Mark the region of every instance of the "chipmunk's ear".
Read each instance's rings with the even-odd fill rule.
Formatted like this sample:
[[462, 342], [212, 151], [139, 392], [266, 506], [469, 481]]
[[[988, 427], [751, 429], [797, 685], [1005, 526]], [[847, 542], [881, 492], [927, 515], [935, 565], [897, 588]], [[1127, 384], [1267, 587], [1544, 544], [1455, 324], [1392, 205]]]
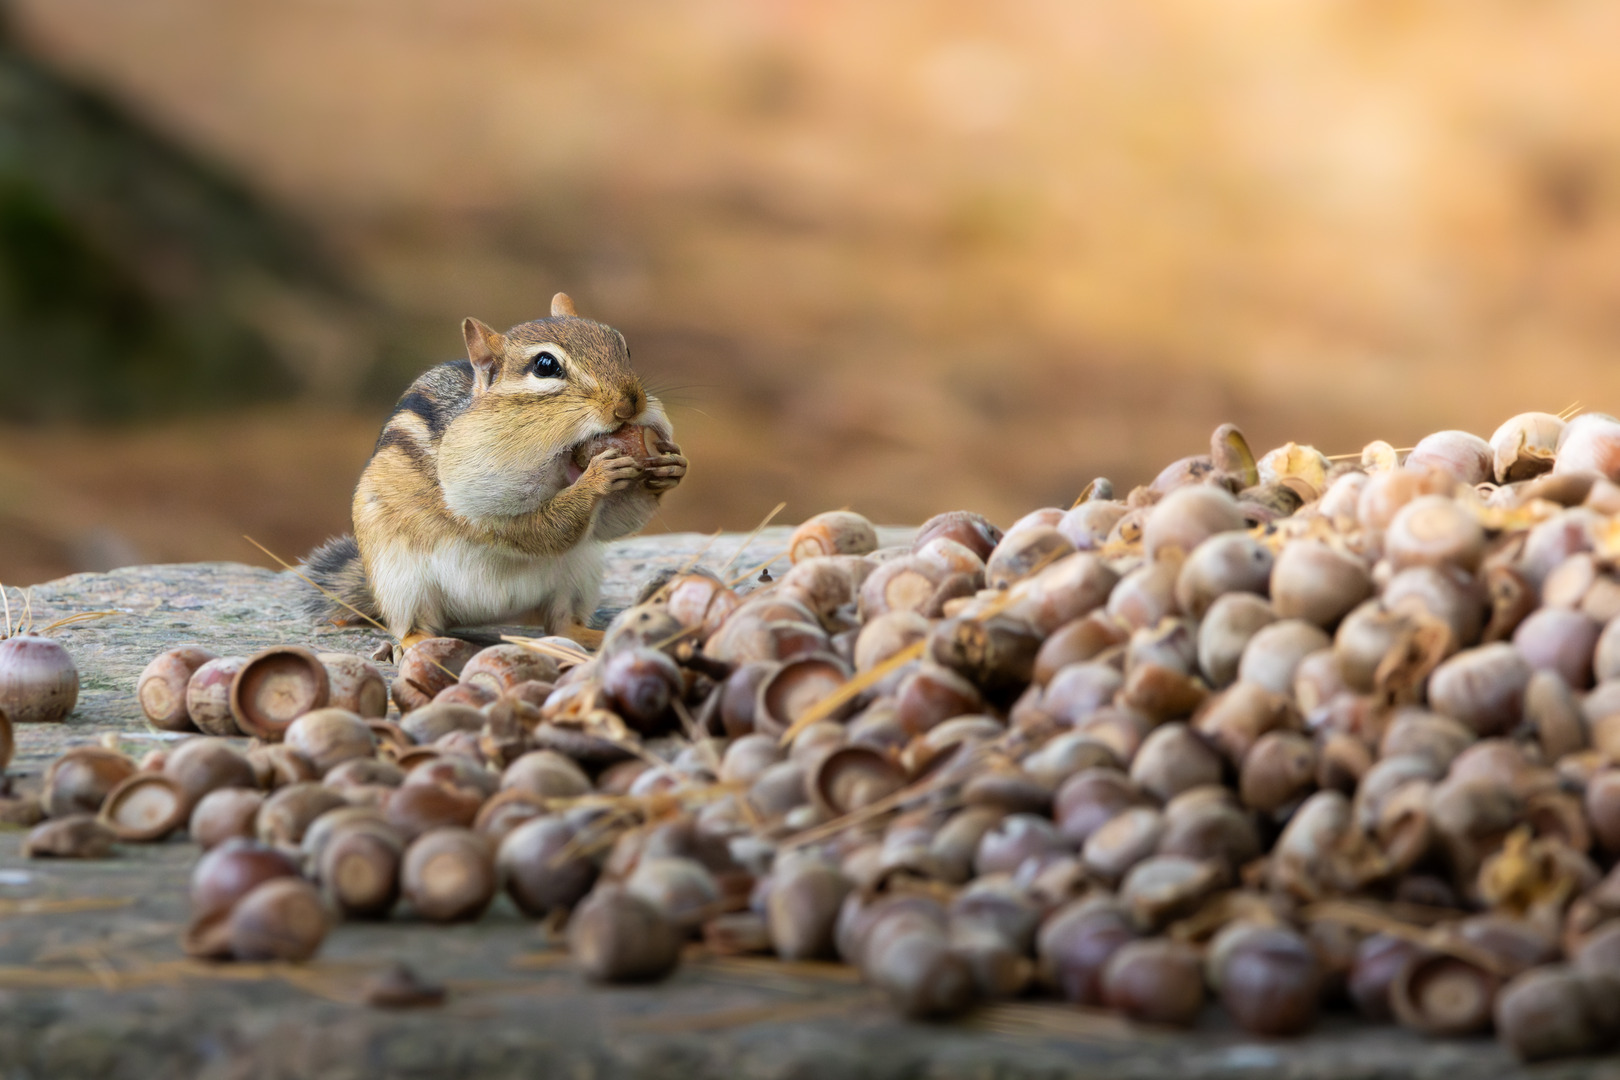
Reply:
[[499, 360], [504, 351], [506, 343], [505, 337], [472, 316], [463, 321], [463, 332], [469, 359], [473, 367], [475, 378], [474, 393], [481, 393], [491, 386], [496, 376]]
[[557, 292], [552, 299], [550, 313], [552, 317], [577, 317], [577, 312], [573, 301], [566, 293]]

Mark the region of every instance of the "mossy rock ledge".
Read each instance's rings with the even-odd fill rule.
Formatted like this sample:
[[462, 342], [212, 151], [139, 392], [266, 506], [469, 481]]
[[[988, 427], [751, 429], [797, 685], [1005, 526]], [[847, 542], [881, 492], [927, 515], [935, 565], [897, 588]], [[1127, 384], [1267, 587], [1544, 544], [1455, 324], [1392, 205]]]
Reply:
[[[671, 980], [651, 986], [602, 988], [583, 983], [544, 927], [523, 918], [503, 899], [475, 924], [444, 927], [408, 922], [344, 923], [330, 935], [317, 961], [290, 968], [208, 966], [185, 962], [177, 940], [186, 915], [186, 880], [198, 849], [188, 841], [120, 846], [114, 858], [95, 862], [27, 861], [18, 855], [21, 833], [0, 835], [0, 1074], [7, 1078], [292, 1077], [690, 1078], [1009, 1080], [1066, 1077], [1169, 1078], [1620, 1077], [1620, 1060], [1572, 1061], [1522, 1071], [1491, 1039], [1431, 1041], [1333, 1016], [1307, 1039], [1258, 1041], [1231, 1030], [1215, 1010], [1189, 1035], [1135, 1027], [1047, 1000], [993, 1006], [947, 1026], [900, 1022], [846, 967], [690, 957]], [[324, 649], [370, 652], [380, 640], [376, 632], [313, 627], [298, 611], [300, 583], [269, 569], [226, 563], [139, 567], [69, 577], [32, 590], [37, 624], [82, 611], [119, 610], [121, 615], [57, 632], [79, 665], [83, 687], [78, 707], [66, 723], [22, 729], [12, 774], [19, 788], [31, 789], [51, 757], [70, 746], [117, 735], [131, 750], [159, 744], [137, 711], [133, 683], [150, 656], [173, 644], [198, 641], [225, 655], [290, 641]], [[686, 562], [707, 543], [706, 565], [724, 565], [747, 537], [671, 534], [624, 540], [613, 547], [603, 608], [621, 608], [656, 569]], [[439, 1007], [386, 1011], [357, 1003], [364, 978], [398, 960], [450, 991]], [[753, 540], [735, 563], [746, 569], [783, 550], [789, 530], [772, 528]]]

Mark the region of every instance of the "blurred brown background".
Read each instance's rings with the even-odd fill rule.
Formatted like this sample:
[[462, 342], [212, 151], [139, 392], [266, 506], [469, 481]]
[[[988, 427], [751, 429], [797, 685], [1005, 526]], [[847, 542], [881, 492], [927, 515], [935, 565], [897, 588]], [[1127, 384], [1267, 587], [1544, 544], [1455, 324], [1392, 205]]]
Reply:
[[1218, 421], [1238, 421], [1258, 450], [1292, 438], [1336, 453], [1454, 425], [1486, 435], [1514, 410], [1620, 409], [1620, 7], [1602, 0], [1351, 1], [947, 2], [400, 0], [23, 0], [10, 5], [0, 121], [0, 348], [0, 579], [16, 585], [136, 560], [257, 559], [244, 531], [291, 558], [347, 524], [348, 496], [388, 404], [420, 368], [458, 354], [462, 315], [506, 325], [541, 314], [555, 289], [627, 333], [644, 376], [666, 394], [693, 471], [653, 528], [746, 529], [781, 499], [789, 521], [844, 504], [891, 523], [969, 505], [1006, 522], [1031, 506], [1067, 503], [1090, 476], [1141, 483], [1171, 458], [1200, 450]]

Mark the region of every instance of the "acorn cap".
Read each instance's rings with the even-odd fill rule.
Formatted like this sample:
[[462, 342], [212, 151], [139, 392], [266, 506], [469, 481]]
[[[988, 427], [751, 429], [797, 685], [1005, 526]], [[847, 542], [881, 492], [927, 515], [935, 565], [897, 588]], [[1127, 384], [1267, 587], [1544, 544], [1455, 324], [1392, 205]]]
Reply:
[[1426, 1034], [1438, 1036], [1460, 1036], [1483, 1030], [1491, 1021], [1493, 1003], [1500, 984], [1499, 977], [1465, 961], [1446, 955], [1420, 954], [1408, 959], [1389, 988], [1390, 1003], [1395, 1017], [1401, 1025]]
[[[786, 730], [811, 708], [843, 686], [849, 679], [848, 669], [842, 660], [830, 654], [823, 653], [795, 658], [782, 664], [760, 683], [757, 692], [757, 711], [755, 721], [763, 729]], [[839, 720], [847, 715], [852, 703], [846, 703], [827, 715], [827, 719]]]
[[876, 802], [905, 786], [907, 776], [899, 764], [879, 751], [863, 746], [844, 746], [827, 754], [814, 763], [805, 778], [810, 799], [830, 817], [838, 817]]
[[277, 646], [262, 651], [249, 658], [236, 673], [229, 690], [231, 714], [242, 731], [269, 742], [280, 742], [288, 727], [302, 715], [325, 706], [330, 698], [330, 679], [327, 670], [315, 653], [300, 646]]
[[186, 822], [190, 803], [183, 788], [172, 778], [161, 773], [139, 772], [127, 778], [108, 794], [101, 807], [101, 819], [124, 841], [155, 841], [163, 838]]

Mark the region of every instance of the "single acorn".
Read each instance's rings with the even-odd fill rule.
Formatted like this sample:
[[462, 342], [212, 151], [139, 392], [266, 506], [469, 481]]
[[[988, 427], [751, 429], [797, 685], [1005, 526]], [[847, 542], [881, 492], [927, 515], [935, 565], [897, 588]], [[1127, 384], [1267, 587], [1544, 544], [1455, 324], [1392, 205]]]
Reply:
[[389, 704], [388, 681], [374, 664], [353, 653], [317, 653], [317, 658], [327, 671], [329, 685], [328, 705], [345, 709], [367, 719], [380, 719], [386, 716]]
[[683, 936], [655, 906], [620, 886], [602, 886], [591, 892], [575, 911], [568, 925], [568, 941], [572, 960], [586, 977], [597, 982], [642, 982], [660, 979], [672, 972], [678, 963]]
[[766, 906], [766, 912], [771, 944], [777, 955], [785, 960], [804, 960], [832, 956], [834, 952], [834, 931], [840, 907], [854, 885], [838, 868], [812, 858], [794, 860], [775, 870]]
[[0, 640], [0, 711], [12, 724], [61, 721], [72, 711], [78, 699], [79, 677], [71, 656], [59, 642], [40, 636], [20, 633]]
[[1227, 532], [1211, 536], [1193, 548], [1179, 570], [1175, 588], [1176, 602], [1181, 611], [1191, 618], [1202, 619], [1216, 600], [1225, 595], [1239, 592], [1264, 596], [1268, 593], [1274, 558], [1270, 549], [1246, 532]]
[[507, 692], [527, 681], [555, 682], [559, 674], [558, 662], [549, 655], [518, 644], [504, 643], [486, 647], [471, 656], [459, 671], [459, 678], [462, 683], [480, 686], [497, 695]]
[[1031, 674], [1031, 681], [1044, 687], [1065, 666], [1091, 660], [1115, 646], [1125, 644], [1129, 637], [1129, 630], [1100, 613], [1093, 612], [1067, 622], [1044, 639], [1036, 654]]
[[397, 674], [391, 686], [391, 695], [402, 713], [406, 714], [430, 702], [442, 690], [458, 681], [462, 669], [478, 650], [475, 646], [456, 638], [440, 637], [421, 640], [403, 652]]
[[1534, 478], [1551, 470], [1555, 462], [1556, 450], [1566, 422], [1556, 415], [1542, 412], [1526, 412], [1511, 417], [1496, 429], [1489, 441], [1492, 452], [1494, 477], [1500, 485]]
[[721, 900], [721, 885], [712, 872], [696, 859], [680, 856], [664, 856], [650, 857], [643, 855], [625, 883], [627, 889], [658, 909], [664, 918], [683, 931], [696, 931]]
[[1250, 641], [1261, 629], [1277, 621], [1277, 617], [1269, 602], [1260, 596], [1245, 592], [1223, 594], [1213, 601], [1200, 622], [1197, 640], [1198, 667], [1210, 685], [1218, 689], [1229, 685], [1237, 679], [1241, 660]]
[[217, 789], [234, 787], [253, 788], [258, 786], [254, 770], [247, 757], [226, 740], [214, 737], [193, 737], [181, 741], [169, 754], [163, 766], [163, 772], [179, 782], [193, 805], [205, 795]]
[[1366, 566], [1356, 557], [1317, 540], [1303, 539], [1287, 544], [1278, 555], [1271, 575], [1270, 594], [1273, 607], [1281, 619], [1302, 619], [1321, 628], [1329, 628], [1372, 593], [1372, 582]]
[[1160, 811], [1150, 806], [1134, 806], [1121, 811], [1090, 833], [1082, 848], [1081, 857], [1086, 866], [1106, 882], [1118, 881], [1135, 865], [1156, 851], [1164, 832], [1164, 817]]
[[540, 816], [523, 822], [501, 839], [497, 855], [497, 865], [508, 893], [523, 912], [532, 917], [543, 917], [555, 911], [571, 909], [589, 892], [597, 878], [597, 867], [577, 842], [577, 831], [561, 817]]
[[1524, 695], [1534, 668], [1514, 646], [1503, 643], [1492, 643], [1462, 652], [1441, 663], [1430, 677], [1428, 689], [1431, 706], [1438, 712], [1458, 721], [1480, 736], [1503, 734], [1518, 723], [1522, 715]]
[[941, 537], [948, 538], [964, 545], [981, 559], [987, 559], [1003, 535], [1001, 530], [981, 515], [970, 511], [949, 511], [930, 518], [919, 528], [913, 541], [913, 551], [918, 550], [934, 539]]
[[1499, 1040], [1523, 1062], [1595, 1054], [1613, 1047], [1616, 1041], [1616, 996], [1620, 991], [1620, 980], [1562, 965], [1552, 965], [1523, 972], [1510, 981], [1496, 998], [1493, 1012]]
[[147, 664], [137, 681], [137, 696], [146, 717], [154, 726], [164, 730], [182, 732], [198, 730], [189, 717], [186, 706], [187, 687], [192, 676], [204, 663], [217, 658], [217, 654], [197, 646], [180, 646], [164, 651]]
[[1191, 1027], [1204, 1003], [1204, 987], [1198, 950], [1186, 943], [1163, 938], [1128, 941], [1112, 954], [1103, 971], [1102, 992], [1104, 1003], [1136, 1021]]
[[1155, 625], [1162, 619], [1179, 613], [1175, 597], [1175, 588], [1182, 562], [1172, 554], [1158, 560], [1144, 564], [1122, 576], [1107, 597], [1106, 610], [1109, 616], [1134, 630]]
[[486, 719], [479, 706], [463, 702], [435, 700], [415, 709], [401, 718], [399, 728], [418, 745], [429, 745], [453, 731], [481, 731]]
[[260, 842], [270, 846], [291, 849], [299, 846], [307, 829], [314, 820], [328, 811], [347, 805], [341, 794], [320, 784], [306, 781], [281, 787], [271, 794], [260, 807], [255, 824], [256, 836]]
[[1403, 1026], [1427, 1035], [1454, 1037], [1485, 1030], [1491, 1022], [1494, 1002], [1501, 984], [1499, 977], [1471, 963], [1449, 955], [1420, 953], [1406, 960], [1390, 986], [1389, 999], [1395, 1018]]
[[437, 922], [465, 921], [478, 918], [494, 898], [497, 884], [493, 852], [487, 839], [465, 827], [444, 826], [427, 831], [411, 841], [406, 849], [401, 871], [402, 893], [418, 917]]
[[208, 851], [196, 863], [191, 873], [190, 900], [193, 917], [200, 920], [228, 911], [244, 896], [259, 884], [273, 878], [298, 875], [298, 864], [289, 854], [246, 838], [227, 840]]
[[1225, 867], [1218, 863], [1177, 854], [1155, 854], [1134, 865], [1121, 881], [1118, 896], [1137, 928], [1145, 932], [1157, 931], [1176, 920], [1194, 914], [1225, 882], [1228, 876]]
[[1307, 656], [1331, 646], [1332, 640], [1325, 631], [1313, 623], [1298, 618], [1283, 618], [1260, 627], [1246, 640], [1237, 669], [1238, 681], [1254, 683], [1274, 693], [1286, 695], [1292, 693], [1298, 667]]
[[860, 584], [860, 595], [854, 610], [863, 622], [899, 610], [922, 612], [929, 606], [945, 581], [955, 575], [934, 560], [922, 559], [916, 555], [905, 555], [899, 559], [892, 559], [878, 566]]
[[818, 514], [807, 520], [795, 529], [788, 542], [788, 554], [793, 563], [815, 557], [835, 555], [864, 555], [878, 549], [876, 530], [870, 521], [860, 514], [848, 511], [830, 511]]
[[1183, 723], [1167, 723], [1156, 728], [1144, 741], [1132, 761], [1129, 776], [1143, 789], [1161, 800], [1168, 800], [1181, 792], [1200, 785], [1220, 783], [1223, 770], [1220, 755], [1195, 731]]
[[1324, 980], [1320, 962], [1310, 942], [1289, 927], [1233, 923], [1216, 936], [1209, 949], [1211, 981], [1224, 1008], [1244, 1030], [1264, 1036], [1292, 1035], [1310, 1028], [1317, 1016]]
[[1588, 689], [1593, 683], [1593, 656], [1603, 626], [1582, 612], [1545, 607], [1532, 613], [1521, 622], [1513, 633], [1513, 645], [1532, 669], [1556, 671], [1574, 690]]
[[468, 828], [475, 822], [483, 799], [480, 795], [445, 785], [427, 784], [403, 784], [388, 798], [385, 810], [386, 818], [409, 839], [441, 828], [452, 827]]
[[346, 917], [371, 918], [384, 916], [392, 909], [399, 895], [405, 846], [399, 832], [376, 818], [357, 818], [334, 828], [329, 838], [320, 844], [313, 868], [315, 877], [329, 901]]
[[902, 911], [880, 917], [871, 929], [861, 965], [864, 976], [884, 992], [894, 1009], [907, 1019], [944, 1018], [962, 1013], [971, 1003], [975, 992], [974, 974], [965, 960], [951, 950], [948, 934], [938, 923]]
[[329, 929], [329, 920], [317, 890], [303, 879], [288, 876], [270, 879], [259, 884], [237, 901], [226, 918], [225, 933], [232, 956], [238, 960], [254, 962], [307, 960], [317, 952]]
[[232, 838], [251, 838], [255, 837], [257, 812], [265, 799], [265, 793], [251, 788], [229, 787], [212, 790], [195, 802], [187, 828], [189, 835], [207, 851]]
[[230, 692], [237, 674], [247, 662], [246, 657], [217, 657], [205, 662], [195, 670], [188, 682], [186, 693], [186, 712], [192, 724], [206, 734], [230, 737], [244, 734], [239, 727], [231, 711]]
[[1223, 488], [1208, 485], [1185, 486], [1171, 492], [1150, 509], [1144, 522], [1142, 540], [1144, 553], [1149, 560], [1155, 559], [1161, 549], [1176, 548], [1185, 555], [1192, 552], [1208, 539], [1222, 533], [1239, 532], [1246, 528], [1243, 515], [1232, 495]]
[[302, 715], [288, 726], [284, 734], [285, 744], [314, 764], [318, 775], [323, 775], [338, 764], [354, 758], [371, 756], [375, 752], [376, 743], [369, 727], [361, 717], [341, 709], [323, 708]]
[[614, 709], [633, 729], [652, 734], [665, 718], [682, 685], [680, 670], [673, 660], [663, 652], [648, 648], [626, 649], [614, 653], [604, 661], [600, 677], [602, 689]]

